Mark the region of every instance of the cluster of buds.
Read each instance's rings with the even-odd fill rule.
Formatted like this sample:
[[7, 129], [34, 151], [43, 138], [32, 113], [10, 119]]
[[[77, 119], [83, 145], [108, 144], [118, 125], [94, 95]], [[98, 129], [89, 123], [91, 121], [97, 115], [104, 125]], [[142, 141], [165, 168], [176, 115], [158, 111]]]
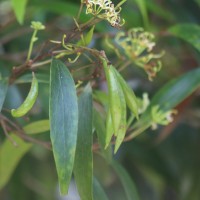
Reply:
[[173, 121], [173, 117], [172, 116], [173, 114], [177, 114], [177, 111], [176, 110], [162, 111], [158, 105], [154, 106], [153, 106], [151, 111], [152, 123], [152, 129], [155, 130], [157, 128], [158, 124], [163, 125], [167, 125]]
[[156, 54], [152, 53], [153, 48], [155, 45], [154, 39], [154, 35], [148, 32], [146, 32], [141, 28], [133, 28], [135, 29], [130, 29], [127, 34], [124, 32], [120, 32], [116, 35], [115, 40], [117, 44], [121, 47], [122, 47], [125, 52], [125, 53], [134, 63], [143, 68], [147, 73], [150, 80], [152, 80], [154, 76], [155, 77], [157, 72], [160, 71], [162, 65], [160, 60], [158, 59], [163, 56], [163, 52], [159, 53], [161, 54]]
[[120, 14], [121, 9], [120, 5], [126, 1], [124, 0], [122, 1], [115, 7], [111, 0], [85, 0], [84, 2], [86, 5], [86, 14], [91, 14], [98, 17], [99, 18], [107, 20], [111, 25], [111, 26], [116, 27], [122, 26], [124, 24], [124, 20], [122, 19], [121, 21]]

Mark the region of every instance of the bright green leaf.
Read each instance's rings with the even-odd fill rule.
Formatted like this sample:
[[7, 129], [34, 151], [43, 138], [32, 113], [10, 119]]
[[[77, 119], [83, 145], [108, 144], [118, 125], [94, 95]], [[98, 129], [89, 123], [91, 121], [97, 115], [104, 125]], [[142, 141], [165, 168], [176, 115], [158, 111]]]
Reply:
[[118, 176], [122, 184], [125, 191], [126, 196], [127, 200], [138, 200], [140, 199], [138, 195], [138, 193], [135, 185], [133, 181], [130, 177], [130, 176], [126, 171], [118, 162], [113, 160], [111, 164], [113, 168]]
[[94, 195], [94, 200], [109, 200], [105, 192], [99, 182], [95, 177], [93, 180]]
[[50, 129], [49, 120], [38, 120], [40, 121], [33, 122], [29, 124], [24, 127], [24, 131], [28, 134], [37, 134], [51, 130]]
[[174, 35], [184, 40], [189, 43], [195, 48], [199, 51], [200, 51], [200, 26], [195, 24], [179, 24], [170, 28], [168, 31]]
[[17, 20], [20, 24], [23, 24], [24, 20], [25, 11], [27, 2], [27, 0], [11, 0], [13, 9], [15, 13]]
[[117, 70], [114, 68], [115, 73], [120, 84], [122, 88], [126, 102], [131, 111], [135, 114], [136, 118], [138, 118], [138, 106], [137, 99], [132, 89], [128, 86], [126, 82]]
[[28, 143], [25, 142], [15, 135], [14, 134], [10, 134], [10, 137], [16, 142], [17, 146], [16, 148], [13, 144], [12, 144], [10, 140], [6, 139], [0, 148], [0, 189], [4, 187], [9, 180], [16, 167], [20, 161], [23, 156], [29, 151], [32, 146], [32, 144]]
[[96, 90], [93, 92], [93, 96], [94, 100], [98, 101], [99, 102], [105, 106], [108, 105], [109, 101], [108, 94], [105, 92]]
[[124, 95], [122, 89], [120, 84], [118, 89], [119, 91], [118, 93], [120, 98], [121, 104], [121, 116], [120, 125], [116, 135], [116, 139], [115, 144], [114, 153], [116, 153], [123, 141], [126, 133], [126, 126], [127, 128], [126, 121], [126, 103]]
[[78, 118], [78, 108], [77, 97], [76, 93], [75, 84], [71, 75], [65, 64], [58, 60], [53, 59], [51, 64], [50, 75], [50, 107], [49, 111], [50, 115], [50, 133], [53, 150], [60, 186], [61, 193], [66, 194], [68, 190], [69, 185], [73, 169], [75, 154], [77, 136]]
[[108, 65], [106, 60], [103, 57], [102, 60], [108, 86], [109, 100], [109, 104], [114, 130], [116, 136], [120, 126], [122, 115], [121, 117], [124, 108], [123, 103], [121, 98], [123, 97], [123, 96], [120, 84], [119, 83], [116, 76], [112, 65]]
[[74, 172], [75, 178], [76, 183], [81, 200], [93, 200], [93, 166], [92, 145], [93, 141], [92, 128], [92, 94], [90, 85], [87, 85], [83, 93], [79, 98], [78, 103], [79, 112], [78, 133], [76, 152], [74, 168]]
[[88, 46], [91, 42], [93, 37], [94, 27], [96, 26], [92, 26], [92, 28], [88, 31], [90, 32], [88, 32], [84, 35], [83, 39], [78, 42], [77, 45], [80, 46]]
[[110, 109], [109, 108], [107, 112], [106, 123], [106, 132], [105, 141], [106, 143], [105, 148], [107, 148], [111, 140], [114, 133], [114, 130], [112, 121]]

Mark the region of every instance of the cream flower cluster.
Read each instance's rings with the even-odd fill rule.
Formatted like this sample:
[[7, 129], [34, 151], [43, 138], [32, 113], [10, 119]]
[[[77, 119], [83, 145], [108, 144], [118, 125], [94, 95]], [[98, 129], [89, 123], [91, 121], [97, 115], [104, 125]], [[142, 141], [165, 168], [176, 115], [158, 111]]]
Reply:
[[154, 54], [150, 52], [152, 51], [155, 44], [154, 39], [154, 35], [148, 32], [146, 32], [141, 28], [133, 28], [135, 29], [130, 29], [127, 34], [124, 32], [120, 32], [116, 35], [115, 40], [117, 44], [121, 47], [122, 47], [125, 52], [125, 54], [139, 66], [143, 68], [147, 73], [149, 77], [150, 81], [151, 80], [161, 68], [161, 63], [158, 59], [162, 57], [163, 56], [163, 52], [159, 54]]
[[86, 9], [86, 14], [91, 14], [100, 18], [105, 19], [112, 25], [110, 26], [118, 27], [116, 26], [121, 26], [124, 24], [124, 20], [122, 19], [121, 21], [120, 14], [121, 8], [122, 7], [118, 6], [115, 7], [111, 0], [85, 0], [84, 3], [85, 3], [87, 8]]

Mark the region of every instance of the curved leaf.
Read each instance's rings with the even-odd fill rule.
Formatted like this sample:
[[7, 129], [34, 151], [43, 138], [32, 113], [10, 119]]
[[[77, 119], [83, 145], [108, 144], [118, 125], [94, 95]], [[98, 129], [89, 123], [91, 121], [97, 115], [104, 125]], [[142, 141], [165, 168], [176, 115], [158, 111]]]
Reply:
[[92, 184], [93, 178], [93, 166], [92, 145], [93, 140], [92, 133], [92, 93], [90, 85], [88, 85], [85, 89], [83, 93], [79, 98], [78, 103], [79, 112], [78, 133], [76, 152], [74, 168], [74, 172], [75, 178], [76, 183], [81, 200], [93, 200], [93, 188]]
[[94, 195], [94, 200], [109, 200], [105, 192], [99, 182], [95, 177], [93, 181]]
[[113, 160], [111, 164], [113, 168], [118, 176], [122, 184], [125, 191], [125, 192], [127, 199], [128, 200], [138, 200], [140, 199], [138, 195], [138, 193], [136, 187], [134, 183], [130, 177], [130, 176], [122, 166], [117, 162]]
[[199, 51], [200, 51], [200, 26], [193, 24], [179, 24], [169, 28], [169, 30], [168, 31], [174, 35], [184, 40], [189, 43], [195, 48]]
[[50, 133], [53, 149], [54, 156], [60, 185], [60, 189], [62, 194], [66, 194], [68, 190], [69, 185], [73, 169], [75, 154], [77, 136], [78, 118], [78, 107], [76, 91], [74, 82], [72, 77], [70, 73], [65, 64], [58, 60], [53, 59], [51, 64], [50, 75], [50, 106], [49, 110], [50, 118]]

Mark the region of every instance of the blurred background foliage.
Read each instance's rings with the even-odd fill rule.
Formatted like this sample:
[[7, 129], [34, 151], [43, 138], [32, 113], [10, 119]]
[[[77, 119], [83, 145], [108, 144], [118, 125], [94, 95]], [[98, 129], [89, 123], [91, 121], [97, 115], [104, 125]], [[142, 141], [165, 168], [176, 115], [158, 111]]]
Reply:
[[[196, 91], [176, 107], [178, 113], [175, 117], [173, 122], [166, 127], [159, 127], [156, 131], [148, 130], [133, 140], [123, 144], [115, 158], [120, 161], [134, 182], [141, 200], [200, 200], [200, 194], [200, 115], [200, 89]], [[127, 30], [133, 27], [142, 27], [156, 35], [157, 51], [165, 50], [165, 54], [162, 59], [163, 67], [153, 82], [149, 82], [144, 72], [137, 68], [130, 67], [123, 72], [125, 78], [131, 85], [138, 96], [142, 96], [142, 92], [148, 92], [150, 98], [168, 81], [200, 66], [200, 32], [196, 33], [192, 31], [179, 31], [177, 37], [170, 28], [175, 25], [182, 24], [200, 24], [200, 0], [128, 0], [122, 7], [122, 17], [127, 21], [123, 28]], [[0, 64], [1, 74], [8, 74], [12, 67], [24, 63], [31, 35], [30, 22], [34, 20], [39, 20], [47, 27], [45, 31], [39, 32], [39, 40], [34, 49], [34, 55], [40, 54], [42, 44], [49, 46], [46, 41], [50, 39], [61, 39], [63, 34], [75, 26], [72, 17], [76, 16], [80, 4], [80, 0], [28, 0], [23, 25], [19, 25], [12, 9], [10, 0], [0, 0]], [[58, 194], [57, 177], [52, 153], [39, 145], [34, 145], [31, 149], [23, 158], [17, 166], [10, 180], [0, 192], [0, 200], [18, 200], [27, 199], [31, 200], [58, 199], [65, 199]], [[122, 200], [128, 199], [117, 174], [117, 170], [108, 165], [99, 155], [94, 153], [94, 166], [95, 174], [108, 195], [109, 199]], [[37, 71], [43, 76], [39, 91], [39, 97], [35, 106], [28, 118], [17, 120], [23, 126], [34, 120], [44, 119], [48, 118], [48, 80], [48, 68], [44, 67]], [[15, 107], [21, 103], [29, 90], [29, 85], [23, 83], [23, 78], [19, 84], [10, 86], [2, 111]], [[114, 33], [118, 30], [103, 22], [97, 26], [95, 33], [97, 49], [106, 49], [104, 43], [98, 39], [99, 34], [110, 32]], [[49, 131], [33, 137], [49, 141]], [[192, 46], [188, 40], [192, 38], [196, 34], [197, 40]], [[3, 131], [0, 127], [0, 143], [4, 140]], [[80, 20], [84, 22], [88, 17], [83, 13]], [[187, 78], [188, 84], [193, 78], [192, 76]], [[67, 197], [71, 200], [76, 200], [76, 197]], [[76, 75], [81, 77], [86, 71]], [[183, 85], [179, 90], [185, 90]], [[10, 163], [1, 163], [6, 166]], [[109, 58], [112, 60], [112, 53]], [[48, 49], [44, 50], [48, 54]]]

